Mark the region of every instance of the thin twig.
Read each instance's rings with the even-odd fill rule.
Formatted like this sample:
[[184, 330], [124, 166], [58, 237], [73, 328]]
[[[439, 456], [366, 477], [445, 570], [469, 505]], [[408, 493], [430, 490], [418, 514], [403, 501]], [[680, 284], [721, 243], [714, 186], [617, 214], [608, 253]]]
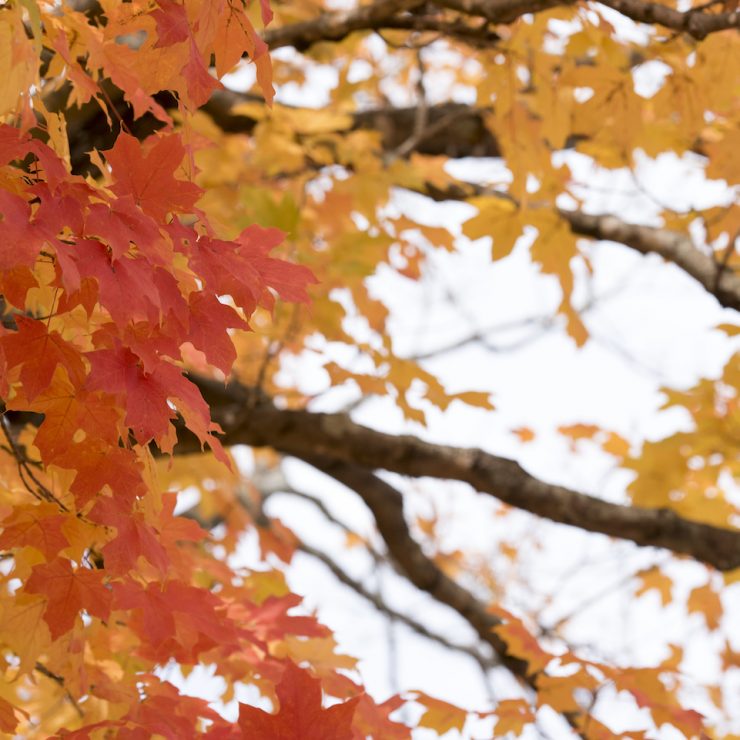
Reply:
[[59, 685], [63, 690], [67, 698], [74, 708], [80, 718], [84, 718], [84, 713], [75, 699], [67, 688], [63, 677], [53, 672], [40, 662], [36, 662], [34, 669], [39, 673], [50, 679]]
[[[8, 427], [7, 419], [3, 411], [2, 418], [2, 428], [17, 464], [20, 477], [23, 484], [30, 493], [35, 497], [40, 500], [56, 503], [62, 511], [68, 512], [69, 510], [51, 491], [38, 480], [28, 464], [28, 460], [23, 452], [18, 446], [12, 436]], [[35, 484], [36, 489], [33, 488], [26, 478], [26, 476]]]
[[425, 625], [387, 605], [380, 596], [371, 592], [361, 583], [350, 576], [325, 553], [301, 541], [297, 548], [325, 565], [339, 581], [350, 588], [363, 598], [372, 604], [376, 609], [392, 619], [404, 624], [420, 635], [449, 649], [464, 653], [474, 659], [478, 665], [487, 670], [497, 665], [496, 661], [481, 654], [476, 647], [454, 643], [443, 636], [430, 631]]

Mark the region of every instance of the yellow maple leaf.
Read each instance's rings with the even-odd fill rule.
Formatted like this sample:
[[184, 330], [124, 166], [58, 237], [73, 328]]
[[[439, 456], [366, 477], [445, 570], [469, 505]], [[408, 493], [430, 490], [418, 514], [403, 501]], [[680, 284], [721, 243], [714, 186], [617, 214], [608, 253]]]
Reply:
[[687, 601], [687, 608], [690, 613], [697, 613], [701, 615], [710, 631], [718, 628], [723, 614], [723, 606], [719, 595], [712, 587], [711, 582], [692, 590]]
[[517, 699], [501, 700], [495, 709], [494, 714], [496, 721], [495, 725], [496, 737], [503, 737], [508, 733], [512, 733], [517, 736], [521, 734], [525, 726], [534, 722], [535, 716], [530, 706], [525, 700]]
[[663, 606], [666, 606], [672, 599], [672, 591], [673, 583], [672, 579], [662, 572], [659, 568], [655, 567], [639, 575], [638, 577], [641, 584], [635, 593], [636, 598], [640, 596], [654, 590], [658, 592]]
[[454, 729], [462, 732], [468, 715], [467, 711], [442, 700], [430, 696], [422, 692], [416, 692], [416, 701], [424, 706], [426, 710], [419, 721], [418, 726], [434, 730], [440, 735]]

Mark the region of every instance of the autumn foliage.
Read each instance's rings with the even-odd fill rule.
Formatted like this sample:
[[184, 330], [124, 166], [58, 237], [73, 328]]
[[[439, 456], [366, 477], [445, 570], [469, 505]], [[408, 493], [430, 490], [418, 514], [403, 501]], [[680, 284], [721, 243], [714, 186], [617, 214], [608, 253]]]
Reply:
[[[192, 0], [65, 2], [11, 0], [0, 5], [0, 394], [4, 402], [0, 479], [0, 646], [4, 676], [0, 691], [0, 732], [25, 737], [381, 738], [410, 738], [405, 705], [422, 709], [416, 724], [440, 734], [463, 729], [468, 718], [489, 722], [496, 736], [524, 732], [548, 706], [571, 731], [590, 738], [645, 736], [611, 729], [591, 712], [604, 685], [647, 710], [650, 727], [668, 725], [688, 737], [713, 736], [701, 713], [680, 702], [677, 655], [652, 668], [618, 666], [543, 639], [529, 616], [504, 607], [496, 588], [479, 602], [453, 580], [465, 561], [426, 556], [407, 530], [384, 524], [383, 507], [403, 523], [402, 499], [373, 470], [463, 480], [513, 506], [567, 524], [687, 555], [728, 572], [739, 566], [734, 505], [723, 492], [736, 467], [738, 358], [730, 359], [722, 379], [667, 393], [668, 403], [691, 416], [693, 430], [647, 444], [637, 455], [617, 432], [578, 423], [558, 431], [571, 444], [594, 443], [636, 475], [627, 495], [638, 513], [667, 507], [696, 540], [604, 522], [591, 525], [586, 501], [577, 517], [542, 500], [517, 500], [520, 478], [508, 479], [489, 459], [473, 470], [449, 452], [419, 447], [395, 456], [347, 419], [312, 416], [301, 383], [280, 377], [281, 363], [333, 344], [352, 348], [364, 361], [355, 365], [328, 355], [321, 364], [330, 385], [392, 398], [407, 423], [423, 424], [429, 408], [445, 410], [454, 402], [490, 411], [489, 394], [474, 390], [451, 391], [419, 361], [395, 354], [386, 306], [367, 280], [383, 265], [411, 282], [422, 278], [427, 249], [455, 252], [453, 234], [387, 207], [398, 188], [437, 200], [466, 200], [476, 209], [462, 229], [469, 239], [493, 236], [493, 257], [505, 259], [527, 235], [532, 266], [556, 280], [560, 294], [554, 315], [577, 347], [588, 344], [589, 332], [575, 297], [575, 262], [590, 268], [583, 239], [610, 239], [675, 262], [730, 309], [740, 294], [734, 279], [738, 210], [731, 206], [663, 216], [663, 228], [678, 236], [661, 248], [661, 229], [624, 235], [631, 225], [595, 220], [584, 212], [568, 168], [551, 154], [573, 147], [605, 169], [625, 166], [638, 148], [647, 156], [698, 149], [707, 158], [706, 177], [737, 183], [740, 49], [729, 3], [639, 44], [621, 40], [608, 20], [584, 5], [537, 3], [498, 17], [482, 3], [374, 3], [345, 14], [319, 4]], [[265, 514], [258, 483], [249, 484], [230, 446], [244, 443], [301, 458], [359, 492], [373, 513], [388, 551], [413, 584], [464, 614], [524, 692], [471, 712], [417, 690], [377, 701], [364, 690], [354, 660], [341, 653], [331, 634], [288, 587], [281, 569], [303, 545], [287, 527]], [[372, 50], [367, 31], [385, 29], [384, 44], [404, 62], [394, 84], [407, 85], [429, 34], [440, 34], [458, 56], [479, 54], [482, 69], [465, 72], [478, 97], [473, 142], [449, 129], [471, 111], [431, 109], [379, 124], [358, 118], [358, 94], [381, 101], [382, 60]], [[294, 57], [279, 57], [274, 78], [270, 48], [292, 46], [316, 63], [335, 59], [338, 81], [324, 110], [273, 104], [274, 84], [302, 84], [309, 70]], [[197, 666], [214, 666], [228, 704], [246, 684], [270, 701], [271, 712], [240, 701], [236, 721], [229, 721], [204, 700], [180, 692], [162, 669], [175, 665], [185, 674]], [[458, 180], [444, 167], [454, 148], [504, 158], [512, 176], [505, 187], [488, 188]], [[628, 71], [636, 54], [671, 65], [670, 79], [647, 104], [633, 91]], [[710, 577], [689, 598], [687, 609], [719, 628], [722, 586]], [[246, 531], [257, 533], [264, 567], [252, 571], [229, 563]], [[707, 263], [670, 252], [696, 221], [704, 227]], [[641, 572], [637, 596], [652, 591], [671, 601], [671, 578], [652, 567]], [[219, 81], [239, 64], [255, 77], [250, 94], [234, 94]], [[174, 514], [179, 492], [196, 489], [200, 502], [186, 516]], [[580, 23], [553, 52], [550, 21]], [[353, 59], [372, 70], [364, 84], [349, 75]], [[419, 519], [414, 525], [433, 540], [436, 523]], [[259, 465], [277, 468], [277, 455], [262, 450]], [[715, 560], [701, 547], [703, 537], [719, 544]], [[513, 432], [525, 445], [535, 434], [525, 427]], [[727, 670], [738, 659], [725, 642]]]

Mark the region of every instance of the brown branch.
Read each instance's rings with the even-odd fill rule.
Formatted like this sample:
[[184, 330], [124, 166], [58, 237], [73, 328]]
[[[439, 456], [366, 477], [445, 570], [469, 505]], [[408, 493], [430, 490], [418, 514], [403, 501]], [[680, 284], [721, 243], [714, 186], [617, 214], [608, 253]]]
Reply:
[[292, 24], [266, 31], [263, 35], [263, 39], [270, 49], [292, 46], [298, 51], [304, 51], [319, 42], [340, 42], [354, 32], [374, 30], [386, 27], [390, 20], [407, 9], [423, 4], [423, 0], [376, 0], [376, 2], [347, 11], [322, 14], [313, 19]]
[[[478, 491], [492, 495], [509, 505], [562, 524], [631, 541], [639, 545], [664, 548], [691, 557], [725, 571], [740, 567], [740, 531], [687, 520], [670, 509], [649, 509], [610, 503], [565, 487], [546, 483], [529, 474], [515, 461], [472, 448], [458, 448], [430, 443], [410, 435], [390, 435], [356, 424], [345, 414], [327, 414], [279, 409], [265, 396], [254, 403], [248, 420], [241, 411], [253, 395], [247, 388], [235, 383], [225, 386], [217, 382], [194, 377], [214, 415], [225, 431], [224, 443], [266, 446], [297, 457], [316, 456], [373, 470], [386, 470], [415, 477], [425, 477], [466, 482]], [[197, 441], [183, 429], [175, 452], [193, 452], [200, 449]]]
[[[264, 40], [271, 49], [291, 46], [299, 51], [305, 51], [316, 43], [341, 41], [354, 32], [388, 29], [419, 31], [433, 31], [449, 36], [459, 37], [476, 45], [489, 40], [498, 40], [496, 33], [487, 40], [482, 28], [472, 28], [464, 24], [460, 18], [450, 21], [436, 15], [422, 12], [403, 13], [420, 6], [426, 11], [430, 4], [415, 0], [376, 0], [376, 2], [350, 11], [322, 14], [312, 19], [266, 31], [263, 35]], [[740, 16], [739, 12], [707, 13], [702, 9], [696, 8], [681, 12], [656, 3], [644, 2], [640, 0], [601, 0], [601, 3], [638, 22], [663, 25], [676, 31], [685, 32], [698, 39], [704, 39], [709, 33], [740, 27]], [[560, 6], [573, 4], [573, 0], [436, 0], [432, 5], [484, 20], [489, 24], [509, 24], [526, 14], [532, 14]]]
[[527, 662], [509, 656], [506, 644], [491, 630], [502, 622], [489, 612], [484, 604], [450, 578], [431, 560], [424, 554], [421, 548], [411, 535], [403, 514], [403, 499], [401, 493], [371, 472], [362, 468], [319, 455], [300, 455], [303, 460], [346, 486], [359, 495], [368, 507], [375, 519], [378, 530], [388, 549], [390, 555], [414, 585], [455, 610], [472, 625], [482, 640], [491, 646], [512, 674], [527, 680]]
[[658, 3], [648, 2], [641, 0], [599, 0], [600, 3], [637, 22], [649, 24], [658, 24], [676, 31], [686, 33], [698, 40], [702, 40], [711, 33], [731, 29], [740, 29], [740, 14], [737, 10], [729, 12], [711, 13], [695, 8], [682, 12]]
[[[415, 13], [395, 17], [387, 20], [378, 31], [395, 30], [404, 30], [422, 33], [435, 34], [436, 38], [431, 39], [433, 42], [437, 38], [455, 39], [477, 49], [487, 49], [499, 42], [501, 38], [487, 21], [471, 23], [460, 17], [450, 21], [436, 15], [426, 15]], [[388, 43], [389, 39], [383, 39]]]
[[[484, 603], [449, 577], [431, 560], [424, 554], [421, 548], [411, 535], [404, 516], [402, 494], [376, 475], [362, 468], [320, 456], [306, 455], [302, 459], [346, 486], [359, 495], [373, 514], [380, 534], [387, 546], [391, 556], [415, 586], [456, 611], [475, 629], [482, 641], [491, 646], [501, 663], [525, 686], [537, 692], [538, 679], [545, 674], [545, 670], [532, 670], [527, 661], [512, 655], [508, 645], [494, 630], [502, 621], [489, 611]], [[560, 713], [573, 729], [578, 729], [580, 713], [564, 711]], [[586, 737], [580, 730], [577, 735]]]
[[559, 210], [560, 215], [568, 221], [574, 233], [592, 238], [617, 242], [636, 250], [643, 254], [655, 253], [678, 266], [697, 281], [725, 307], [740, 310], [740, 276], [699, 250], [688, 235], [661, 228], [630, 224], [612, 215], [591, 215], [576, 211]]
[[[616, 242], [646, 255], [654, 253], [673, 263], [697, 281], [725, 307], [740, 310], [740, 275], [727, 265], [698, 249], [689, 235], [663, 228], [632, 224], [610, 214], [593, 215], [578, 211], [558, 209], [558, 213], [568, 222], [573, 233], [594, 239]], [[454, 200], [464, 200], [476, 196], [487, 196], [512, 199], [507, 194], [470, 183], [460, 182], [444, 189], [440, 189], [428, 183], [425, 188], [416, 191], [437, 201]]]
[[467, 15], [480, 17], [486, 19], [489, 23], [502, 24], [511, 23], [523, 15], [536, 13], [555, 7], [572, 4], [573, 0], [435, 0], [436, 4], [441, 6]]
[[[658, 24], [676, 31], [687, 33], [699, 41], [711, 33], [731, 29], [740, 28], [740, 15], [738, 11], [715, 13], [705, 12], [704, 8], [695, 8], [682, 12], [658, 3], [648, 2], [641, 0], [597, 0], [602, 4], [637, 22], [648, 24]], [[571, 4], [568, 0], [436, 0], [437, 4], [468, 15], [482, 17], [492, 23], [509, 23], [525, 13], [536, 13], [554, 7]]]

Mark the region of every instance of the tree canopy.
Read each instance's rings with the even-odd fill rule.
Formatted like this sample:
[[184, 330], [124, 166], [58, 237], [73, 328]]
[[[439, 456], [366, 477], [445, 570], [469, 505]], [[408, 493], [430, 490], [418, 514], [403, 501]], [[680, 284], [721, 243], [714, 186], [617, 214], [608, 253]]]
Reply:
[[[220, 0], [8, 0], [0, 4], [0, 389], [3, 407], [0, 459], [0, 648], [0, 731], [21, 737], [383, 738], [440, 736], [737, 737], [740, 643], [731, 621], [738, 615], [740, 358], [734, 350], [739, 306], [740, 18], [736, 0], [558, 2], [554, 0], [384, 0], [356, 3]], [[707, 316], [718, 373], [662, 390], [663, 408], [680, 423], [630, 430], [573, 416], [544, 429], [545, 405], [516, 409], [519, 426], [501, 431], [506, 399], [495, 384], [466, 386], [466, 357], [508, 356], [549, 335], [585, 364], [598, 338], [590, 318], [609, 297], [601, 288], [620, 259], [675, 279], [690, 310]], [[318, 563], [372, 615], [420, 638], [438, 656], [461, 654], [493, 693], [478, 707], [391, 681], [382, 695], [368, 689], [358, 664], [310, 605], [319, 597], [292, 575], [297, 558]], [[604, 596], [601, 574], [581, 582], [574, 612], [553, 620], [542, 615], [565, 585], [543, 584], [544, 558], [578, 543], [583, 552], [612, 553], [628, 609], [650, 600], [651, 618], [689, 625], [656, 661], [584, 642], [569, 622]], [[540, 435], [563, 442], [558, 454], [577, 470], [584, 449], [615, 475], [615, 485], [589, 486], [536, 458]], [[661, 197], [639, 177], [683, 161], [696, 187], [687, 201], [664, 173]], [[423, 594], [458, 620], [452, 631], [393, 600], [398, 593]], [[319, 518], [317, 539], [307, 538], [277, 513], [279, 497]], [[545, 349], [517, 365], [523, 387], [558, 363]], [[482, 300], [488, 293], [541, 308], [540, 313], [496, 316]], [[219, 682], [218, 704], [182, 685], [204, 668]], [[452, 499], [465, 502], [469, 542], [449, 536]], [[404, 344], [397, 327], [404, 316], [432, 322], [432, 331]], [[355, 574], [352, 557], [393, 581], [390, 595]], [[667, 354], [684, 339], [669, 310], [659, 331]], [[617, 196], [625, 178], [651, 207], [639, 210]], [[467, 261], [472, 267], [454, 288], [439, 275]], [[461, 435], [456, 408], [487, 432]], [[690, 654], [699, 629], [705, 662], [696, 672]], [[617, 371], [607, 392], [629, 394]], [[639, 619], [626, 629], [628, 640], [642, 640]], [[367, 529], [349, 521], [359, 501]], [[437, 656], [427, 670], [448, 671]]]

